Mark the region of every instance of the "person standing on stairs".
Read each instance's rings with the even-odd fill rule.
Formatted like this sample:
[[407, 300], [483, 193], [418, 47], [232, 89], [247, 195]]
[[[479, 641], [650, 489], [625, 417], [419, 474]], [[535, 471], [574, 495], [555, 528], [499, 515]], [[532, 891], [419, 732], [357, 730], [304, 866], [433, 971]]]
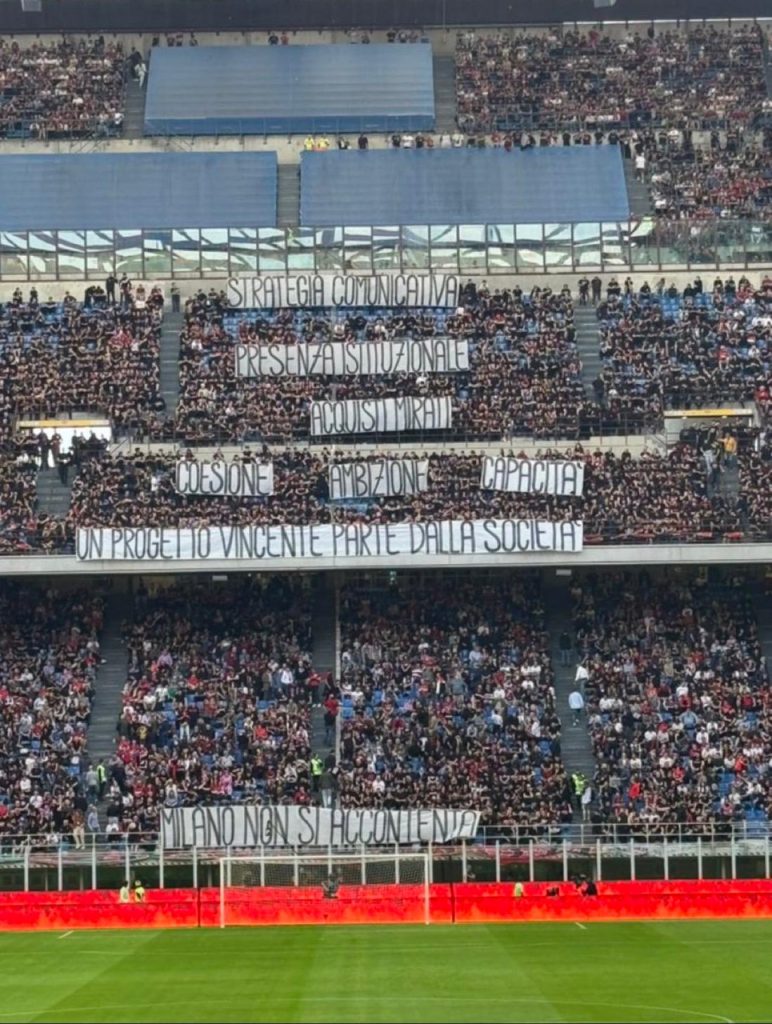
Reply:
[[107, 785], [107, 774], [103, 759], [100, 759], [96, 769], [98, 790], [98, 798], [100, 801], [103, 799], [105, 790]]
[[563, 631], [560, 636], [559, 644], [561, 661], [561, 665], [566, 666], [570, 664], [570, 658], [573, 645], [571, 636], [568, 631]]
[[601, 301], [602, 285], [602, 279], [597, 275], [593, 277], [591, 284], [593, 305], [597, 305]]
[[581, 720], [581, 716], [584, 709], [584, 698], [577, 687], [569, 694], [568, 701], [569, 707], [572, 713], [572, 722], [573, 726], [578, 726]]

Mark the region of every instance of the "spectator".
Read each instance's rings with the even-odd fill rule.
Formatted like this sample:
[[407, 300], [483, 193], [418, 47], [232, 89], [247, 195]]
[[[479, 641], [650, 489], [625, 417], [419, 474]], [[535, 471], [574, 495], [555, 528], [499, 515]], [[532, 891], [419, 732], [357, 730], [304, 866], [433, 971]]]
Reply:
[[75, 40], [69, 39], [49, 44], [35, 41], [23, 46], [15, 39], [0, 39], [0, 137], [53, 139], [120, 135], [123, 116], [124, 82], [124, 54], [119, 43], [105, 43], [102, 37]]

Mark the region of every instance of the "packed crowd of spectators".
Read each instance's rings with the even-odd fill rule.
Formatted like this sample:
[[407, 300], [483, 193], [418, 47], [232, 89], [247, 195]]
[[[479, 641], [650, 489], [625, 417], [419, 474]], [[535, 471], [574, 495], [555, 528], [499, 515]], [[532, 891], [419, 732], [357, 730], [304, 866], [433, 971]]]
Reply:
[[625, 396], [634, 408], [651, 415], [663, 407], [682, 408], [738, 403], [766, 402], [772, 380], [772, 278], [766, 276], [757, 287], [745, 275], [738, 280], [716, 278], [711, 291], [698, 278], [682, 292], [661, 280], [654, 290], [646, 283], [637, 293], [628, 279], [623, 288], [615, 279], [608, 285], [607, 298], [598, 304], [603, 370], [594, 384], [596, 398], [603, 404]]
[[[391, 457], [427, 458], [429, 489], [413, 495], [337, 500], [329, 499], [328, 476], [330, 463], [352, 460], [352, 456], [292, 449], [274, 454], [247, 452], [248, 461], [270, 456], [274, 474], [274, 494], [266, 498], [221, 498], [180, 494], [175, 487], [175, 455], [140, 451], [123, 455], [86, 460], [74, 482], [71, 507], [66, 526], [69, 547], [78, 526], [186, 526], [208, 522], [232, 525], [342, 522], [375, 523], [461, 519], [527, 518], [583, 521], [585, 544], [714, 541], [743, 530], [742, 508], [726, 497], [717, 483], [724, 464], [717, 460], [714, 473], [701, 444], [684, 442], [664, 454], [648, 450], [638, 458], [609, 451], [588, 451], [577, 445], [569, 454], [585, 463], [584, 494], [582, 498], [524, 494], [480, 489], [482, 457], [465, 453], [393, 452]], [[754, 530], [769, 536], [770, 526], [761, 522], [763, 504], [751, 489]], [[543, 457], [562, 458], [567, 453], [546, 449]], [[385, 452], [359, 458], [363, 461], [384, 458]]]
[[763, 819], [772, 811], [771, 761], [772, 741], [768, 680], [759, 645], [752, 598], [743, 579], [716, 590], [704, 578], [686, 577], [653, 580], [646, 575], [603, 573], [573, 584], [578, 649], [588, 676], [584, 684], [589, 726], [597, 765], [593, 786], [595, 819], [637, 827], [668, 823], [724, 822]]
[[738, 506], [749, 534], [755, 538], [764, 539], [772, 536], [772, 441], [766, 428], [760, 436], [758, 444], [746, 447], [739, 452], [739, 493]]
[[106, 799], [107, 833], [132, 835], [157, 829], [159, 808], [211, 803], [311, 803], [309, 727], [309, 698], [320, 681], [311, 666], [310, 601], [302, 583], [274, 577], [269, 581], [250, 577], [223, 584], [140, 584], [135, 593], [135, 619], [124, 627], [129, 663], [117, 728], [116, 752], [110, 764]]
[[684, 31], [648, 31], [644, 36], [628, 30], [623, 37], [605, 36], [594, 28], [586, 32], [552, 29], [542, 32], [459, 33], [456, 51], [456, 90], [459, 127], [466, 132], [542, 129], [611, 129], [655, 127], [708, 129], [752, 125], [760, 119], [767, 99], [764, 75], [762, 30], [757, 26], [724, 29], [713, 26], [701, 26]]
[[57, 43], [32, 42], [29, 46], [20, 45], [19, 41], [0, 38], [0, 138], [61, 139], [116, 136], [122, 132], [125, 58], [121, 44], [99, 38], [64, 39]]
[[102, 627], [103, 601], [96, 588], [48, 590], [41, 586], [27, 586], [5, 580], [0, 589], [0, 835], [36, 834], [53, 846], [65, 837], [82, 847], [89, 808], [84, 784], [87, 767], [86, 740], [97, 666], [100, 662], [99, 634]]
[[633, 133], [632, 147], [636, 157], [640, 178], [649, 184], [653, 209], [659, 218], [672, 219], [739, 218], [768, 221], [772, 218], [772, 139], [768, 133], [763, 138], [754, 133], [730, 132], [723, 148], [717, 132], [713, 133], [711, 147], [693, 145], [687, 134], [678, 132], [661, 133], [649, 132]]
[[[309, 410], [312, 400], [449, 395], [453, 405], [453, 425], [450, 436], [482, 439], [518, 435], [578, 437], [586, 405], [576, 347], [571, 294], [567, 288], [557, 294], [547, 287], [524, 293], [520, 287], [502, 291], [471, 285], [457, 310], [282, 310], [270, 312], [227, 309], [224, 294], [201, 292], [186, 303], [186, 321], [181, 340], [181, 393], [175, 421], [162, 426], [154, 434], [159, 441], [173, 437], [187, 443], [219, 443], [229, 440], [283, 443], [309, 436]], [[318, 377], [285, 377], [255, 380], [235, 377], [234, 344], [298, 345], [324, 341], [356, 342], [405, 338], [424, 338], [436, 335], [465, 338], [470, 344], [470, 370], [451, 374], [414, 374], [332, 378]]]
[[70, 416], [77, 411], [101, 412], [109, 418], [118, 432], [147, 430], [147, 424], [164, 409], [159, 392], [159, 352], [163, 296], [156, 286], [146, 293], [143, 284], [134, 288], [125, 277], [118, 292], [113, 284], [114, 301], [108, 301], [103, 289], [91, 286], [87, 300], [81, 303], [68, 293], [62, 301], [42, 300], [33, 286], [26, 301], [20, 289], [16, 289], [10, 301], [0, 305], [0, 433], [8, 434], [16, 417]]
[[24, 554], [30, 552], [53, 553], [67, 549], [69, 545], [69, 531], [63, 521], [39, 509], [37, 499], [37, 475], [41, 464], [40, 445], [38, 437], [31, 436], [24, 438], [0, 440], [0, 555]]
[[560, 728], [538, 581], [529, 577], [470, 581], [465, 575], [452, 582], [405, 579], [387, 591], [353, 589], [343, 594], [341, 617], [341, 739], [338, 772], [339, 797], [342, 807], [422, 807], [477, 808], [485, 821], [508, 826], [525, 823], [548, 826], [571, 820], [570, 790], [560, 754]]

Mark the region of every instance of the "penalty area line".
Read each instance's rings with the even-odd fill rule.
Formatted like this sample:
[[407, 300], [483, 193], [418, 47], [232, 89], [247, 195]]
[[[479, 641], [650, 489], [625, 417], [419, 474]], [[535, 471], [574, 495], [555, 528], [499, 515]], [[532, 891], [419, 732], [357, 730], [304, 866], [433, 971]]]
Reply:
[[579, 922], [574, 922], [575, 925], [582, 930], [587, 930], [587, 927], [583, 924]]
[[68, 930], [57, 938], [61, 939], [65, 938], [73, 934], [73, 930]]

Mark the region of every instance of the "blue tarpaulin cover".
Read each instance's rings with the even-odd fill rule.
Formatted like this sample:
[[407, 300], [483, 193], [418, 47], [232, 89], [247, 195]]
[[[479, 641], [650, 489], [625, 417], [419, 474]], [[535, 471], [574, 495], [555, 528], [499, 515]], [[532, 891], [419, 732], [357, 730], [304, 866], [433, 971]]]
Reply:
[[277, 195], [277, 161], [275, 152], [259, 153], [183, 153], [0, 155], [0, 230], [70, 230], [146, 228], [150, 229], [206, 227], [271, 227], [276, 225]]
[[620, 149], [614, 145], [585, 147], [548, 147], [508, 152], [502, 149], [395, 149], [303, 154], [301, 165], [301, 225], [326, 226], [561, 223], [626, 220], [629, 215], [629, 204]]
[[222, 46], [155, 49], [151, 56], [145, 110], [145, 134], [242, 134], [428, 130], [434, 127], [434, 97], [432, 52], [429, 43], [412, 44], [248, 46]]

